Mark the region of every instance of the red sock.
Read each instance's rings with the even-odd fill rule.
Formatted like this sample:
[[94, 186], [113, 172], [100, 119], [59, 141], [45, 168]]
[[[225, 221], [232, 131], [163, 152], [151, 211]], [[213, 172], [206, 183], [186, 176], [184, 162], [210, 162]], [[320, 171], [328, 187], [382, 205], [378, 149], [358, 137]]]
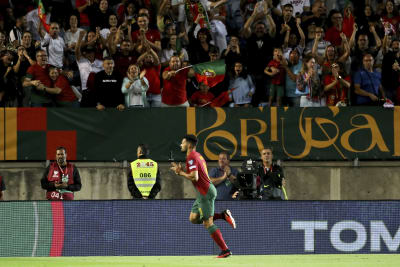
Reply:
[[224, 219], [224, 214], [222, 213], [215, 213], [213, 217], [213, 220]]
[[227, 250], [228, 248], [225, 242], [219, 229], [216, 230], [216, 231], [211, 234], [211, 236], [215, 242], [220, 248], [223, 252], [223, 250]]

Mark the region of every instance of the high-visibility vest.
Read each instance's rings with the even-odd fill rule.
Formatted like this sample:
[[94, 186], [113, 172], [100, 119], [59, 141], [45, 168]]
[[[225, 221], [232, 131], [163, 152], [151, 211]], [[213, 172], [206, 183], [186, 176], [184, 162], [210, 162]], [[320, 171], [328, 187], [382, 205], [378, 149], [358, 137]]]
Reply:
[[157, 171], [158, 169], [158, 164], [154, 161], [150, 159], [137, 159], [131, 163], [132, 176], [136, 186], [142, 195], [144, 197], [148, 197], [150, 193], [152, 188], [156, 182]]

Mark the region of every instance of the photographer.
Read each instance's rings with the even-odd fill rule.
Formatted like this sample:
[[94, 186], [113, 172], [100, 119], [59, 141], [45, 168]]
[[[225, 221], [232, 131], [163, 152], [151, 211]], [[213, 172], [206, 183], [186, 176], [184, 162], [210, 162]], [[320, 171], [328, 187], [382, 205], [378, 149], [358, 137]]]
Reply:
[[262, 165], [258, 167], [257, 187], [259, 191], [260, 198], [264, 200], [287, 200], [287, 197], [284, 186], [287, 184], [284, 177], [283, 169], [278, 165], [272, 162], [273, 158], [273, 152], [271, 147], [268, 147], [261, 150], [260, 152], [262, 163]]

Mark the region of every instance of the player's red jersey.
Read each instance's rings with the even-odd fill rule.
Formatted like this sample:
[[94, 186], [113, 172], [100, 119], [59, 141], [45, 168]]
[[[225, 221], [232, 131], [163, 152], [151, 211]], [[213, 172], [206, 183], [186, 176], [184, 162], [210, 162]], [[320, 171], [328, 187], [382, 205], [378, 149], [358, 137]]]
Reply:
[[208, 175], [207, 167], [206, 162], [199, 152], [195, 152], [197, 151], [192, 151], [187, 157], [186, 161], [186, 165], [187, 173], [189, 173], [197, 170], [199, 178], [197, 182], [192, 182], [193, 184], [200, 194], [205, 195], [206, 195], [210, 186], [211, 182], [211, 181]]

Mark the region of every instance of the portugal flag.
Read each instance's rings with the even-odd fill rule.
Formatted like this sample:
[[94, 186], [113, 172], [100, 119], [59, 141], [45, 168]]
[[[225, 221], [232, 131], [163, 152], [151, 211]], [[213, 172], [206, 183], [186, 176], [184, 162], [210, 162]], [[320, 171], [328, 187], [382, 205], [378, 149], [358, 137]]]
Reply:
[[217, 60], [219, 61], [207, 62], [193, 65], [193, 70], [194, 68], [196, 78], [199, 83], [202, 82], [206, 84], [210, 87], [212, 87], [224, 80], [226, 67], [224, 60]]
[[48, 33], [50, 29], [50, 25], [46, 23], [46, 15], [43, 3], [42, 4], [42, 0], [39, 0], [38, 3], [38, 16], [43, 26]]

